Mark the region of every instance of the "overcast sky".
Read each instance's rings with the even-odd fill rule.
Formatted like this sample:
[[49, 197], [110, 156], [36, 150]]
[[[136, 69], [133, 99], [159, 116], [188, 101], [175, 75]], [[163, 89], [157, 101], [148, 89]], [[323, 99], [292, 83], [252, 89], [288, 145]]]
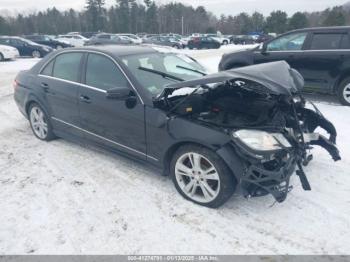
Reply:
[[[205, 6], [207, 10], [212, 11], [214, 14], [219, 15], [223, 13], [235, 15], [241, 12], [253, 13], [255, 10], [263, 13], [266, 15], [275, 10], [283, 10], [290, 14], [292, 14], [297, 11], [320, 11], [332, 6], [344, 4], [347, 0], [174, 0], [176, 1], [195, 6], [201, 5]], [[11, 13], [24, 12], [22, 11], [29, 12], [55, 6], [60, 9], [64, 9], [73, 8], [79, 10], [84, 7], [85, 0], [37, 0], [33, 1], [29, 0], [0, 0], [0, 10], [4, 11], [4, 9], [10, 11]], [[106, 0], [107, 5], [109, 6], [114, 4], [116, 0]], [[155, 0], [159, 3], [173, 2], [171, 0]]]

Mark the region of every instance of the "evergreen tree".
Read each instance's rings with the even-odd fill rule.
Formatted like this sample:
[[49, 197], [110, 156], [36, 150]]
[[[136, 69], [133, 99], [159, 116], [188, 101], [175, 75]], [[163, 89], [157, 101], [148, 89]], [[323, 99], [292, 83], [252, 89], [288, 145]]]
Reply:
[[341, 26], [345, 25], [346, 19], [342, 7], [335, 7], [331, 10], [326, 10], [327, 15], [325, 20], [323, 23], [324, 26]]
[[284, 33], [287, 29], [287, 13], [279, 10], [277, 11], [271, 12], [270, 16], [266, 18], [266, 31], [279, 34]]
[[305, 28], [308, 26], [308, 22], [307, 18], [305, 14], [300, 12], [296, 12], [289, 20], [288, 25], [288, 29], [291, 30]]

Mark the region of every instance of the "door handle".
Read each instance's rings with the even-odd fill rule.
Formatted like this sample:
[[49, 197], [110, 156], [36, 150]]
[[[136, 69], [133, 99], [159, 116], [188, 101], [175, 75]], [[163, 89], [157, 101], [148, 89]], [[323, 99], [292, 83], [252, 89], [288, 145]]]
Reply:
[[81, 95], [80, 97], [80, 101], [86, 103], [91, 103], [91, 99], [87, 96]]
[[42, 81], [41, 86], [45, 92], [48, 92], [49, 90], [50, 89], [48, 84], [43, 82]]

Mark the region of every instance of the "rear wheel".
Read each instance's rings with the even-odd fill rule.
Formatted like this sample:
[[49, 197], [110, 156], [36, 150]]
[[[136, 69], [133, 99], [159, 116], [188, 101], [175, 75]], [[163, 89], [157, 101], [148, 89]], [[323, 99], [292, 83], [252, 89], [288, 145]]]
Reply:
[[48, 117], [44, 111], [38, 104], [34, 103], [32, 104], [31, 104], [28, 112], [29, 114], [29, 119], [31, 128], [34, 134], [38, 139], [46, 141], [49, 141], [55, 138], [55, 136], [53, 133], [51, 124]]
[[232, 195], [234, 193], [236, 186], [236, 181], [231, 172], [222, 159], [214, 152], [201, 146], [192, 145], [188, 145], [180, 148], [173, 157], [171, 164], [171, 171], [172, 179], [178, 192], [186, 199], [200, 205], [212, 208], [217, 208], [224, 204]]
[[0, 61], [4, 61], [5, 60], [3, 55], [4, 54], [0, 53]]
[[40, 51], [36, 50], [35, 50], [33, 51], [32, 52], [32, 57], [35, 58], [40, 58], [41, 56], [41, 55]]
[[345, 78], [340, 84], [338, 90], [337, 95], [341, 104], [348, 106], [350, 106], [350, 78]]
[[226, 40], [224, 40], [223, 43], [224, 45], [228, 45], [228, 41]]

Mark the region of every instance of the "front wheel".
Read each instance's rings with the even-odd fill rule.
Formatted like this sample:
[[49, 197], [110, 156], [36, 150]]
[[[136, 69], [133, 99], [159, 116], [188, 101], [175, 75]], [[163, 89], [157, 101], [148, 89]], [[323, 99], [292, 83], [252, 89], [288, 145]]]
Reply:
[[350, 106], [350, 78], [346, 78], [341, 82], [339, 86], [337, 95], [338, 95], [339, 100], [343, 105]]
[[52, 140], [56, 137], [53, 133], [51, 124], [49, 120], [49, 119], [44, 111], [38, 104], [34, 103], [30, 106], [28, 113], [29, 111], [29, 119], [31, 128], [34, 134], [37, 138], [41, 140], [48, 141]]
[[171, 164], [171, 176], [177, 190], [184, 198], [200, 205], [212, 208], [217, 208], [224, 204], [232, 195], [234, 193], [236, 186], [236, 181], [228, 167], [220, 157], [214, 152], [204, 147], [193, 145], [188, 145], [180, 148], [173, 157]]

